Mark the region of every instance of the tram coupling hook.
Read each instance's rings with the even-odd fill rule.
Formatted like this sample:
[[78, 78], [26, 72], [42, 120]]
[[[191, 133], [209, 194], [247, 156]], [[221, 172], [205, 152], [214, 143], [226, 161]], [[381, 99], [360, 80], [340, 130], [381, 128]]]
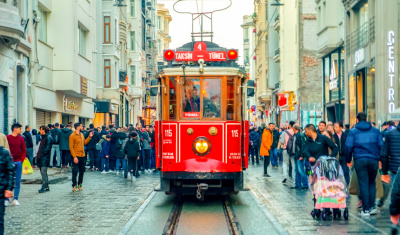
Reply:
[[208, 188], [208, 184], [204, 183], [199, 183], [201, 184], [197, 184], [198, 187], [196, 195], [196, 198], [203, 201], [204, 199], [204, 193]]

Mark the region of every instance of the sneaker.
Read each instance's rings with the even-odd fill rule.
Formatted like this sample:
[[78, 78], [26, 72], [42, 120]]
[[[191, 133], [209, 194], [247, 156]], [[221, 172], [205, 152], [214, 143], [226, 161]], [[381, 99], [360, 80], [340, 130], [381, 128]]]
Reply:
[[264, 174], [264, 177], [268, 177], [266, 178], [272, 177], [270, 175], [266, 174]]
[[74, 186], [72, 190], [74, 192], [80, 191], [79, 190], [78, 186]]
[[116, 170], [114, 170], [113, 173], [116, 173]]
[[370, 215], [369, 211], [361, 211], [360, 214], [361, 217], [369, 217]]
[[4, 206], [7, 207], [10, 205], [9, 201], [7, 200], [4, 201]]
[[371, 215], [375, 215], [378, 214], [379, 211], [375, 208], [371, 208], [369, 211], [370, 216]]
[[119, 174], [119, 170], [118, 171], [117, 169], [116, 174]]
[[362, 201], [360, 200], [357, 205], [358, 210], [359, 209], [362, 209]]
[[131, 173], [129, 171], [127, 175], [127, 180], [130, 180], [131, 178]]
[[100, 173], [104, 174], [109, 173], [104, 170]]
[[287, 178], [285, 178], [282, 182], [284, 185], [287, 181]]
[[79, 184], [78, 188], [79, 190], [83, 190], [83, 188], [82, 184]]
[[12, 201], [11, 205], [16, 206], [20, 206], [20, 202], [19, 204], [18, 200], [13, 200], [13, 203]]
[[40, 193], [45, 193], [47, 191], [43, 188], [42, 187], [41, 189], [37, 191]]
[[385, 202], [381, 199], [378, 201], [378, 205], [377, 203], [378, 208], [379, 208], [383, 207], [384, 203]]

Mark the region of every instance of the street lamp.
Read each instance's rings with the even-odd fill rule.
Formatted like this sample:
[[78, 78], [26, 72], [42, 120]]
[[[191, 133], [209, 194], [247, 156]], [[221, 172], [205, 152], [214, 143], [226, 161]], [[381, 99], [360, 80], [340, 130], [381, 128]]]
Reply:
[[283, 6], [284, 4], [279, 2], [279, 0], [275, 0], [275, 2], [270, 4], [272, 5], [270, 6]]

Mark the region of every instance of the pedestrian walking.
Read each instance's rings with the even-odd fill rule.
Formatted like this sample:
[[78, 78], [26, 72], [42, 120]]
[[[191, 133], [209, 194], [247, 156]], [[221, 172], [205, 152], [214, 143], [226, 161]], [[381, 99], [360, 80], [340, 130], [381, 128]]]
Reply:
[[49, 189], [48, 176], [47, 171], [50, 164], [50, 160], [51, 158], [50, 156], [52, 147], [52, 143], [53, 141], [51, 136], [50, 129], [46, 126], [41, 126], [40, 129], [41, 140], [37, 156], [36, 155], [37, 162], [37, 166], [39, 167], [42, 178], [42, 187], [43, 188], [39, 189], [39, 193], [44, 193], [50, 191]]
[[249, 154], [251, 158], [252, 163], [254, 166], [255, 160], [258, 165], [259, 163], [259, 157], [258, 153], [259, 149], [260, 137], [257, 131], [257, 129], [255, 126], [254, 128], [250, 130], [249, 137], [250, 152]]
[[155, 134], [154, 129], [152, 125], [150, 125], [149, 128], [149, 135], [151, 142], [150, 140], [151, 152], [150, 150], [151, 154], [151, 169], [154, 170], [156, 169], [155, 154]]
[[89, 142], [86, 146], [90, 161], [90, 167], [91, 171], [99, 171], [99, 164], [100, 166], [99, 160], [98, 151], [96, 148], [96, 144], [100, 141], [100, 137], [98, 132], [96, 128], [95, 129], [93, 124], [90, 124], [89, 126], [89, 130], [85, 136], [86, 139], [90, 133], [92, 133], [92, 137]]
[[318, 134], [323, 134], [323, 133], [325, 130], [327, 125], [325, 121], [320, 121], [319, 125], [318, 126], [318, 132], [317, 130]]
[[31, 128], [28, 124], [25, 128], [25, 132], [22, 135], [24, 136], [25, 140], [27, 155], [26, 153], [28, 160], [29, 160], [31, 165], [33, 165], [33, 141], [31, 132]]
[[292, 151], [294, 134], [293, 127], [294, 129], [295, 122], [290, 120], [288, 130], [285, 131], [284, 139], [284, 143], [282, 147], [283, 149], [282, 156], [283, 154], [283, 163], [282, 165], [284, 178], [282, 182], [282, 183], [286, 183], [288, 178], [291, 177], [292, 173], [292, 169], [290, 167], [290, 163], [293, 167], [294, 165], [294, 156]]
[[277, 131], [274, 123], [270, 123], [268, 127], [271, 133], [273, 138], [271, 147], [270, 152], [270, 157], [272, 168], [277, 168], [278, 166], [278, 155], [277, 148], [279, 140], [279, 134], [278, 129]]
[[364, 112], [357, 113], [357, 123], [354, 129], [351, 130], [346, 141], [346, 157], [347, 163], [352, 164], [352, 157], [354, 160], [354, 168], [355, 168], [359, 184], [361, 197], [363, 208], [361, 212], [361, 216], [366, 216], [373, 215], [377, 213], [375, 206], [376, 189], [376, 185], [375, 181], [379, 166], [380, 154], [383, 144], [383, 139], [381, 134], [378, 129], [372, 127], [371, 123], [367, 122], [367, 116]]
[[116, 128], [111, 128], [110, 132], [111, 138], [110, 142], [109, 155], [109, 165], [112, 172], [116, 173], [116, 159], [114, 155], [115, 150], [117, 141], [118, 139], [117, 133], [115, 129]]
[[64, 169], [68, 169], [68, 165], [71, 165], [71, 153], [69, 147], [69, 138], [72, 133], [73, 133], [72, 128], [72, 127], [69, 123], [65, 128], [61, 129], [61, 130], [58, 135], [59, 137], [59, 145], [61, 153], [62, 159], [61, 158], [62, 166]]
[[102, 136], [103, 140], [101, 143], [101, 140], [100, 140], [102, 148], [101, 151], [100, 155], [101, 159], [100, 169], [101, 173], [108, 173], [110, 172], [109, 159], [110, 151], [110, 147], [111, 135], [107, 134], [109, 135], [104, 135]]
[[[116, 158], [116, 174], [119, 174], [119, 170], [123, 170], [121, 171], [124, 172], [126, 167], [125, 153], [124, 150], [124, 144], [127, 138], [127, 136], [122, 130], [118, 130], [120, 131], [114, 135], [114, 138], [117, 138], [117, 141], [115, 145], [115, 149], [113, 153], [115, 158]], [[122, 169], [121, 167], [122, 165]]]
[[260, 151], [261, 156], [263, 156], [264, 162], [264, 176], [266, 177], [270, 177], [270, 175], [268, 173], [268, 167], [270, 163], [270, 152], [273, 140], [273, 135], [271, 131], [269, 129], [265, 128], [263, 132], [262, 137]]
[[[69, 146], [71, 154], [73, 158], [72, 169], [72, 183], [73, 191], [75, 192], [79, 190], [83, 190], [83, 180], [86, 162], [85, 159], [85, 152], [84, 147], [91, 139], [93, 135], [93, 132], [89, 133], [88, 137], [85, 141], [83, 133], [80, 132], [83, 128], [82, 123], [74, 123], [75, 132], [70, 135], [69, 140]], [[78, 183], [77, 181], [78, 173], [79, 173]]]
[[261, 148], [262, 137], [265, 127], [266, 129], [266, 124], [264, 123], [262, 123], [260, 127], [258, 129], [259, 139], [259, 143], [258, 156], [260, 156], [260, 160], [263, 160], [263, 158], [260, 154]]
[[138, 136], [138, 132], [132, 132], [129, 137], [129, 141], [125, 144], [124, 151], [127, 157], [128, 163], [128, 174], [127, 178], [128, 180], [130, 179], [134, 180], [136, 179], [135, 175], [137, 161], [139, 159], [139, 155], [140, 149], [139, 143], [137, 140]]
[[294, 189], [308, 189], [308, 181], [307, 176], [305, 170], [305, 161], [303, 155], [304, 148], [305, 146], [305, 142], [304, 140], [305, 138], [301, 132], [301, 130], [300, 126], [296, 125], [295, 125], [293, 131], [294, 129], [293, 150], [294, 155], [295, 177], [295, 185], [291, 188]]
[[[18, 201], [19, 197], [21, 181], [22, 171], [22, 164], [24, 160], [26, 157], [26, 148], [25, 144], [24, 139], [21, 135], [22, 131], [21, 128], [22, 126], [18, 123], [14, 123], [11, 128], [12, 132], [10, 135], [7, 135], [7, 139], [9, 144], [11, 156], [12, 156], [14, 165], [15, 167], [15, 182], [14, 199], [10, 204], [15, 206], [19, 206], [20, 204]], [[5, 205], [8, 206], [8, 200]]]
[[390, 215], [391, 215], [390, 219], [393, 225], [394, 225], [392, 229], [392, 234], [397, 234], [398, 232], [397, 226], [399, 225], [400, 213], [400, 174], [396, 174], [395, 178], [391, 180], [393, 181], [391, 192], [391, 202], [389, 207]]
[[[309, 161], [313, 166], [320, 156], [327, 156], [336, 157], [339, 151], [337, 146], [331, 139], [324, 135], [318, 133], [314, 125], [310, 124], [305, 127], [305, 135], [307, 136], [307, 140], [305, 144], [304, 155], [305, 159]], [[329, 149], [331, 152], [331, 154], [329, 154]]]
[[344, 177], [347, 184], [348, 186], [350, 182], [350, 173], [349, 168], [347, 165], [345, 151], [346, 151], [345, 144], [347, 139], [347, 135], [343, 130], [343, 123], [341, 122], [335, 122], [334, 125], [334, 133], [333, 137], [335, 141], [334, 141], [338, 147], [339, 153], [338, 158], [339, 156], [339, 162], [343, 171]]
[[53, 167], [54, 160], [53, 158], [55, 154], [56, 156], [56, 165], [59, 169], [61, 166], [61, 155], [59, 145], [59, 136], [60, 128], [59, 130], [60, 125], [59, 123], [55, 123], [54, 126], [54, 128], [50, 130], [52, 137], [53, 141], [53, 145], [51, 150], [50, 161], [50, 168]]
[[[143, 140], [144, 158], [144, 165], [145, 167], [144, 172], [148, 173], [152, 172], [150, 170], [150, 151], [151, 147], [150, 144], [150, 140], [149, 133], [147, 131], [143, 131], [142, 136], [143, 136]], [[148, 126], [145, 127], [148, 128]]]
[[380, 159], [382, 164], [382, 178], [387, 178], [387, 183], [384, 183], [385, 186], [384, 195], [378, 202], [378, 207], [382, 207], [388, 196], [390, 192], [390, 189], [397, 174], [398, 170], [400, 166], [400, 125], [393, 129], [390, 130], [385, 133], [385, 139]]
[[14, 195], [12, 191], [14, 188], [15, 181], [14, 183], [15, 175], [15, 168], [13, 164], [13, 160], [8, 149], [7, 149], [3, 146], [0, 145], [0, 235], [4, 235], [4, 224], [5, 208], [5, 204], [9, 202], [5, 200], [11, 198], [14, 196]]

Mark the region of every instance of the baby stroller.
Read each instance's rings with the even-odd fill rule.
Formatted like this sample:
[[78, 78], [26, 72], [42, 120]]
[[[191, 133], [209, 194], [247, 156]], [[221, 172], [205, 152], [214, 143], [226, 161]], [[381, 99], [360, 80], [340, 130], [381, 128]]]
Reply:
[[348, 194], [348, 190], [346, 182], [344, 178], [343, 172], [339, 162], [336, 158], [323, 156], [319, 158], [311, 169], [309, 176], [309, 188], [313, 197], [314, 203], [314, 208], [311, 212], [311, 216], [314, 218], [326, 220], [332, 213], [329, 209], [333, 209], [333, 218], [341, 218], [342, 212], [340, 209], [344, 209], [343, 216], [345, 220], [348, 220], [349, 215], [346, 200]]

